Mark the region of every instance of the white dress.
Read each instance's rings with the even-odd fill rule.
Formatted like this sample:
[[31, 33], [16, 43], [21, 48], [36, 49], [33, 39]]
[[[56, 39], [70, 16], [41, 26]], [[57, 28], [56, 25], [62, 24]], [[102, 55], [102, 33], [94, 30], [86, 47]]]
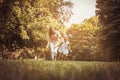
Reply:
[[66, 41], [64, 41], [60, 47], [59, 50], [59, 52], [67, 55], [68, 53], [69, 55], [69, 48], [68, 50], [69, 42], [69, 41], [64, 42]]
[[[54, 59], [56, 58], [58, 49], [59, 41], [58, 39], [57, 41], [53, 43], [54, 42], [50, 42], [51, 54], [51, 58]], [[53, 35], [54, 38], [58, 37], [59, 38], [62, 36], [60, 34], [57, 30], [55, 35]]]
[[59, 42], [56, 42], [55, 44], [51, 42], [50, 41], [51, 53], [56, 54], [57, 54], [57, 53]]

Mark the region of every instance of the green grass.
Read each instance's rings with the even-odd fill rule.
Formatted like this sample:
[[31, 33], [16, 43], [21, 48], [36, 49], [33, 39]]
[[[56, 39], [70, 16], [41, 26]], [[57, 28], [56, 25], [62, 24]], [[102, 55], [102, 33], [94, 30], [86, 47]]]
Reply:
[[118, 62], [97, 62], [73, 61], [44, 61], [26, 60], [1, 60], [0, 63], [0, 80], [120, 80], [120, 63]]

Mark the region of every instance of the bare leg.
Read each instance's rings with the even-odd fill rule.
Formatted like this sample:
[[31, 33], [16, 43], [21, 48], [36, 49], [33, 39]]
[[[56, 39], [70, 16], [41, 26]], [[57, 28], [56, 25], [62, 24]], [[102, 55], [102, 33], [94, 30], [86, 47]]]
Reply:
[[51, 52], [51, 59], [54, 60], [55, 55], [53, 54], [55, 53]]
[[56, 54], [55, 52], [54, 57], [55, 62], [57, 59], [56, 60], [57, 56], [57, 52]]

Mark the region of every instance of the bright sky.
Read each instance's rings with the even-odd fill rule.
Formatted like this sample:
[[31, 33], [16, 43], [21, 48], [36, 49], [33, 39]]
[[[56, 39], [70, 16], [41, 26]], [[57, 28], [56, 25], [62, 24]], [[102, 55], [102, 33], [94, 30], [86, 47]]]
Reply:
[[[73, 10], [73, 14], [68, 23], [66, 23], [64, 24], [68, 27], [70, 27], [71, 24], [76, 23], [81, 23], [84, 19], [89, 18], [95, 15], [95, 8], [96, 0], [71, 0], [73, 3], [74, 4], [73, 7], [72, 12]], [[66, 1], [71, 1], [69, 0], [63, 0]]]

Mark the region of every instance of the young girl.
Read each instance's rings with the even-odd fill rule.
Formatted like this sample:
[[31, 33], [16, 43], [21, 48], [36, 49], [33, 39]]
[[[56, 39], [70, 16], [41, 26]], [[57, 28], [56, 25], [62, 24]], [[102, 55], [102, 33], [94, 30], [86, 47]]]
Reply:
[[59, 44], [61, 43], [62, 37], [59, 32], [59, 31], [56, 30], [52, 27], [50, 27], [49, 32], [49, 37], [47, 47], [47, 49], [50, 45], [51, 52], [51, 56], [52, 60], [56, 60], [57, 53]]
[[63, 36], [63, 38], [64, 40], [61, 45], [59, 49], [59, 52], [64, 54], [62, 55], [66, 58], [67, 58], [70, 50], [71, 53], [70, 44], [69, 46], [70, 43], [68, 39], [68, 37], [65, 33]]

